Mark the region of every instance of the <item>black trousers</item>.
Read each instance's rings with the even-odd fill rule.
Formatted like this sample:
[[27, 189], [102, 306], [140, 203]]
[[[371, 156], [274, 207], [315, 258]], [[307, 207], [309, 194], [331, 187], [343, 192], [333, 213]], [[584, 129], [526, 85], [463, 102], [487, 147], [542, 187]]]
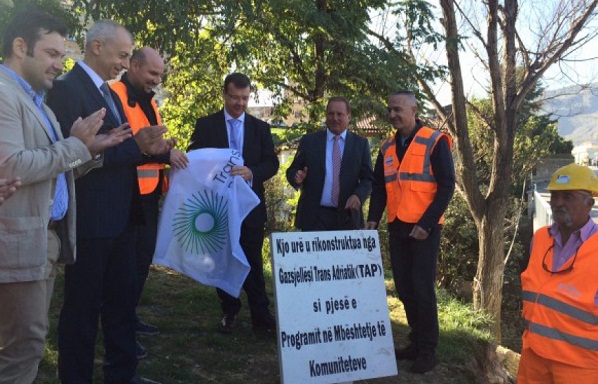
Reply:
[[319, 206], [316, 212], [312, 212], [316, 217], [313, 228], [303, 227], [300, 229], [303, 231], [321, 231], [336, 230], [338, 229], [337, 208], [333, 207], [329, 207]]
[[[240, 243], [243, 250], [246, 256], [251, 269], [243, 285], [243, 289], [246, 293], [252, 320], [259, 322], [262, 317], [270, 314], [269, 307], [270, 302], [266, 293], [264, 274], [263, 269], [262, 250], [264, 238], [264, 226], [251, 227], [243, 223], [241, 228]], [[229, 314], [236, 315], [240, 310], [242, 305], [241, 300], [232, 296], [221, 289], [217, 289], [217, 293], [221, 301], [221, 308], [224, 314]]]
[[321, 231], [344, 230], [353, 230], [363, 228], [360, 224], [361, 212], [352, 210], [341, 209], [334, 207], [319, 206], [314, 214], [316, 217], [313, 227], [309, 226], [304, 226], [300, 229], [303, 231]]
[[135, 291], [134, 229], [131, 224], [120, 236], [109, 238], [77, 239], [77, 262], [66, 266], [64, 301], [58, 325], [59, 377], [62, 384], [88, 384], [93, 382], [95, 346], [99, 320], [103, 331], [105, 352], [104, 373], [104, 381], [108, 384], [129, 384], [135, 374], [137, 363], [135, 348], [135, 329], [134, 325]]
[[408, 236], [410, 229], [414, 226], [396, 221], [388, 224], [391, 262], [393, 276], [398, 295], [404, 306], [408, 324], [411, 329], [409, 336], [411, 344], [417, 348], [420, 353], [434, 353], [438, 342], [439, 332], [437, 302], [435, 291], [437, 262], [442, 225], [438, 225], [434, 227], [426, 240], [416, 240]]
[[138, 305], [149, 273], [150, 265], [152, 264], [157, 238], [159, 211], [159, 203], [162, 195], [161, 190], [161, 182], [152, 193], [141, 195], [141, 200], [143, 212], [145, 219], [145, 224], [136, 226], [136, 243], [135, 248], [136, 274], [137, 278], [136, 283], [136, 306]]

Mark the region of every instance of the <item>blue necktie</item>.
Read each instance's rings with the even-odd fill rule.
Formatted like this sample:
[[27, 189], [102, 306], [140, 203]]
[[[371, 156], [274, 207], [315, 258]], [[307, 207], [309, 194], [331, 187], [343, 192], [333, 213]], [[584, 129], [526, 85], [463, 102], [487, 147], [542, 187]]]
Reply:
[[[54, 202], [51, 209], [50, 220], [55, 221], [61, 220], [65, 216], [68, 209], [68, 188], [65, 173], [61, 173], [57, 175], [56, 189], [54, 196]], [[34, 98], [33, 101], [44, 118], [48, 128], [48, 131], [54, 144], [58, 139], [56, 132], [43, 107], [42, 97]]]
[[239, 134], [241, 123], [241, 121], [237, 119], [231, 119], [229, 120], [231, 127], [229, 141], [231, 149], [240, 150], [239, 145]]

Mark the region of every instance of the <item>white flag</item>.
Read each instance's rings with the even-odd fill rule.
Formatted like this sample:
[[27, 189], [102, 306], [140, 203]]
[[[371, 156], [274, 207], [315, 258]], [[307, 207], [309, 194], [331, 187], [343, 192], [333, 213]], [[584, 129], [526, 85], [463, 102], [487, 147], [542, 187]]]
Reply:
[[229, 149], [206, 148], [193, 151], [187, 154], [189, 161], [188, 168], [173, 171], [169, 191], [165, 199], [159, 221], [157, 242], [153, 262], [172, 268], [204, 284], [220, 288], [237, 298], [250, 268], [239, 242], [242, 221], [259, 203], [259, 199], [241, 176], [229, 176], [233, 166], [244, 164], [240, 152]]

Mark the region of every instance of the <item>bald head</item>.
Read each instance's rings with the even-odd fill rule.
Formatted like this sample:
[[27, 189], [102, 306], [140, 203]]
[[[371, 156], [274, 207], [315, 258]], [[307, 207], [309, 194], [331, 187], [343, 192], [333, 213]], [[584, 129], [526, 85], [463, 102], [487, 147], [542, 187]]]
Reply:
[[130, 66], [127, 77], [130, 82], [138, 92], [149, 93], [161, 82], [165, 67], [163, 59], [157, 51], [149, 47], [144, 47], [135, 51], [132, 56], [130, 62]]

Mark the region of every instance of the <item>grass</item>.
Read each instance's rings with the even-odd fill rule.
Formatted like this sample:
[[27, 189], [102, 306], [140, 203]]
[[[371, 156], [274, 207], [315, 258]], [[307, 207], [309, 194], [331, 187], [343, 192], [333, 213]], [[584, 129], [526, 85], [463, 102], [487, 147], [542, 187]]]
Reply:
[[[233, 335], [221, 335], [217, 330], [217, 324], [221, 316], [217, 297], [213, 288], [204, 286], [184, 276], [163, 267], [152, 266], [139, 310], [140, 318], [161, 328], [161, 335], [140, 338], [141, 343], [148, 349], [149, 357], [139, 362], [138, 374], [165, 383], [271, 384], [280, 383], [277, 344], [274, 338], [266, 339], [253, 334], [245, 297], [241, 297], [245, 305], [241, 312]], [[437, 377], [432, 372], [414, 379], [401, 367], [398, 377], [367, 380], [360, 383], [467, 383], [472, 381], [458, 369], [452, 371], [452, 366], [464, 367], [471, 356], [490, 340], [488, 319], [474, 312], [469, 305], [465, 305], [441, 291], [439, 295], [439, 312], [441, 331], [438, 355], [443, 367], [435, 369]], [[51, 328], [36, 384], [56, 384], [57, 349], [56, 334], [56, 325], [60, 308], [63, 286], [63, 276], [59, 274], [50, 311]], [[392, 280], [387, 275], [386, 282], [389, 309], [395, 344], [399, 345], [405, 342], [408, 332], [402, 305], [396, 297]], [[97, 345], [94, 383], [103, 383], [101, 335]], [[268, 292], [272, 294], [272, 287], [268, 276]], [[439, 376], [452, 378], [446, 381]]]

